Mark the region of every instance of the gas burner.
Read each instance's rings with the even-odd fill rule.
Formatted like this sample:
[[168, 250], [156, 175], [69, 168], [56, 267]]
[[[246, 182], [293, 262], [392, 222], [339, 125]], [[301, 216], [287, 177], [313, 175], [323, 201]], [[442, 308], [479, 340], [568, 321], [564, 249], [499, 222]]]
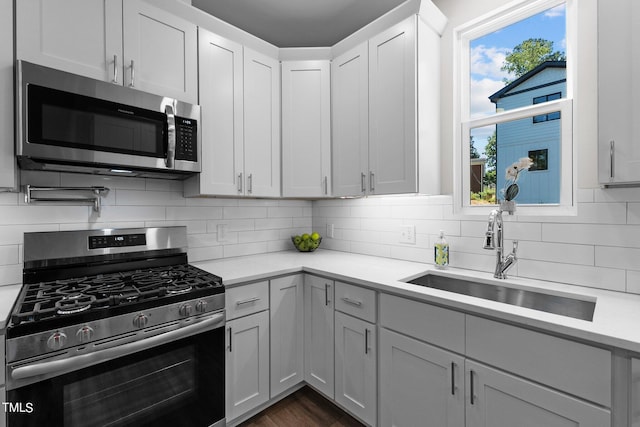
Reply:
[[55, 306], [57, 314], [62, 315], [77, 314], [85, 311], [91, 308], [92, 303], [94, 303], [96, 299], [94, 296], [88, 295], [72, 295], [72, 297], [64, 297], [59, 300], [55, 302]]
[[169, 285], [167, 288], [167, 294], [169, 294], [173, 295], [187, 293], [189, 292], [194, 288], [188, 284], [185, 284], [176, 283]]

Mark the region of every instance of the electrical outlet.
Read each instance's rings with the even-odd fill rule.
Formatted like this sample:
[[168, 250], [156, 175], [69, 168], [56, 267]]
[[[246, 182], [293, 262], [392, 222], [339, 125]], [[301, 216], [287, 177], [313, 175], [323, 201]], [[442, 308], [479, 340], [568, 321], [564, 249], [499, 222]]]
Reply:
[[334, 224], [326, 224], [326, 237], [329, 238], [334, 238]]
[[400, 227], [400, 232], [399, 243], [414, 244], [416, 243], [416, 238], [415, 225], [404, 225]]
[[217, 241], [219, 242], [223, 242], [227, 241], [228, 231], [228, 225], [226, 224], [217, 224], [216, 227], [217, 237]]

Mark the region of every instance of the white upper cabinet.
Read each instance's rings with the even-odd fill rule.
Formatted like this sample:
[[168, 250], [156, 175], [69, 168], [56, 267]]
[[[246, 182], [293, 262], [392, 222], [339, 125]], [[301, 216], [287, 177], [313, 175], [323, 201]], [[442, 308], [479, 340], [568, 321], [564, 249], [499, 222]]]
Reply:
[[16, 14], [16, 58], [88, 77], [134, 87], [141, 90], [175, 98], [197, 104], [197, 30], [196, 25], [155, 7], [141, 0], [35, 0], [22, 0], [17, 3]]
[[280, 196], [280, 66], [277, 60], [245, 47], [244, 52], [244, 154], [245, 194], [253, 196], [276, 197]]
[[332, 83], [332, 148], [333, 196], [350, 196], [366, 194], [367, 188], [366, 180], [369, 172], [368, 151], [368, 44], [364, 42], [347, 52], [335, 58], [331, 63]]
[[141, 90], [179, 99], [194, 104], [198, 104], [197, 45], [197, 29], [196, 25], [141, 0], [123, 0], [123, 29], [125, 84]]
[[598, 122], [599, 152], [599, 183], [605, 185], [628, 184], [640, 185], [640, 145], [637, 141], [640, 137], [640, 123], [637, 119], [640, 115], [640, 88], [635, 79], [640, 73], [640, 52], [636, 44], [640, 37], [640, 4], [632, 0], [614, 0], [598, 3], [598, 88], [599, 118]]
[[369, 41], [369, 191], [376, 194], [408, 193], [417, 191], [417, 155], [416, 54], [416, 17], [414, 16], [383, 32]]
[[202, 155], [202, 171], [199, 175], [188, 179], [185, 184], [185, 194], [190, 195], [208, 194], [223, 195], [236, 195], [243, 194], [242, 176], [244, 167], [243, 140], [243, 72], [243, 46], [199, 28], [199, 79], [201, 113]]
[[0, 189], [14, 189], [17, 183], [16, 174], [16, 164], [14, 152], [14, 114], [13, 91], [14, 73], [13, 36], [13, 25], [12, 18], [13, 0], [0, 0], [0, 9], [6, 11], [0, 17], [0, 91], [3, 95], [0, 101]]
[[278, 197], [280, 193], [280, 76], [278, 61], [200, 28], [199, 33], [200, 104], [202, 108], [202, 173], [185, 181], [185, 196], [214, 195], [269, 197]]
[[332, 115], [333, 123], [332, 160], [334, 196], [352, 196], [372, 194], [426, 193], [436, 194], [440, 193], [439, 104], [439, 34], [415, 14], [336, 57], [332, 64]]
[[331, 146], [330, 103], [330, 61], [287, 61], [282, 63], [282, 161], [283, 197], [317, 197], [328, 196], [331, 192], [331, 165], [330, 144]]

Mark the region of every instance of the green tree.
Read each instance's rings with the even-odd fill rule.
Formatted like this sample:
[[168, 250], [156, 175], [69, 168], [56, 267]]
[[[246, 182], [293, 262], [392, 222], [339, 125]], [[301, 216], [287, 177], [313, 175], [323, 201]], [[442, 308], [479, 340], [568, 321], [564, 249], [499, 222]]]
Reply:
[[474, 138], [472, 135], [470, 138], [470, 157], [471, 159], [475, 159], [480, 158], [480, 155], [477, 149], [474, 145]]
[[[553, 41], [540, 38], [530, 38], [517, 45], [505, 58], [501, 70], [515, 75], [515, 79], [523, 75], [545, 61], [566, 61], [566, 56], [563, 52], [557, 51], [553, 52]], [[507, 84], [513, 81], [506, 78], [502, 80]]]
[[485, 172], [484, 181], [484, 185], [496, 185], [496, 172], [497, 150], [497, 134], [495, 129], [493, 133], [487, 140], [487, 143], [485, 147], [484, 153], [487, 159], [487, 167]]

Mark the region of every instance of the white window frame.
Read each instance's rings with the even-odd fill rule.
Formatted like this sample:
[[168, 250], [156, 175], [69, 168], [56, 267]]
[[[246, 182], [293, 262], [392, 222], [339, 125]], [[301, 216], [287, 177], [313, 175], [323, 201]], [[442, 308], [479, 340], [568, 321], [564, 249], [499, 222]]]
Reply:
[[[577, 214], [577, 158], [576, 145], [573, 139], [573, 123], [577, 122], [574, 114], [573, 101], [574, 96], [577, 43], [577, 0], [517, 0], [454, 29], [454, 151], [454, 212], [463, 215], [487, 215], [497, 205], [473, 206], [470, 201], [470, 154], [469, 137], [471, 129], [503, 123], [558, 111], [561, 111], [560, 148], [561, 158], [560, 199], [559, 204], [524, 205], [517, 204], [516, 215], [564, 216]], [[566, 4], [566, 41], [567, 69], [566, 96], [562, 99], [500, 112], [493, 115], [476, 119], [470, 119], [470, 42], [473, 40], [561, 4]], [[496, 189], [497, 197], [501, 189]]]

